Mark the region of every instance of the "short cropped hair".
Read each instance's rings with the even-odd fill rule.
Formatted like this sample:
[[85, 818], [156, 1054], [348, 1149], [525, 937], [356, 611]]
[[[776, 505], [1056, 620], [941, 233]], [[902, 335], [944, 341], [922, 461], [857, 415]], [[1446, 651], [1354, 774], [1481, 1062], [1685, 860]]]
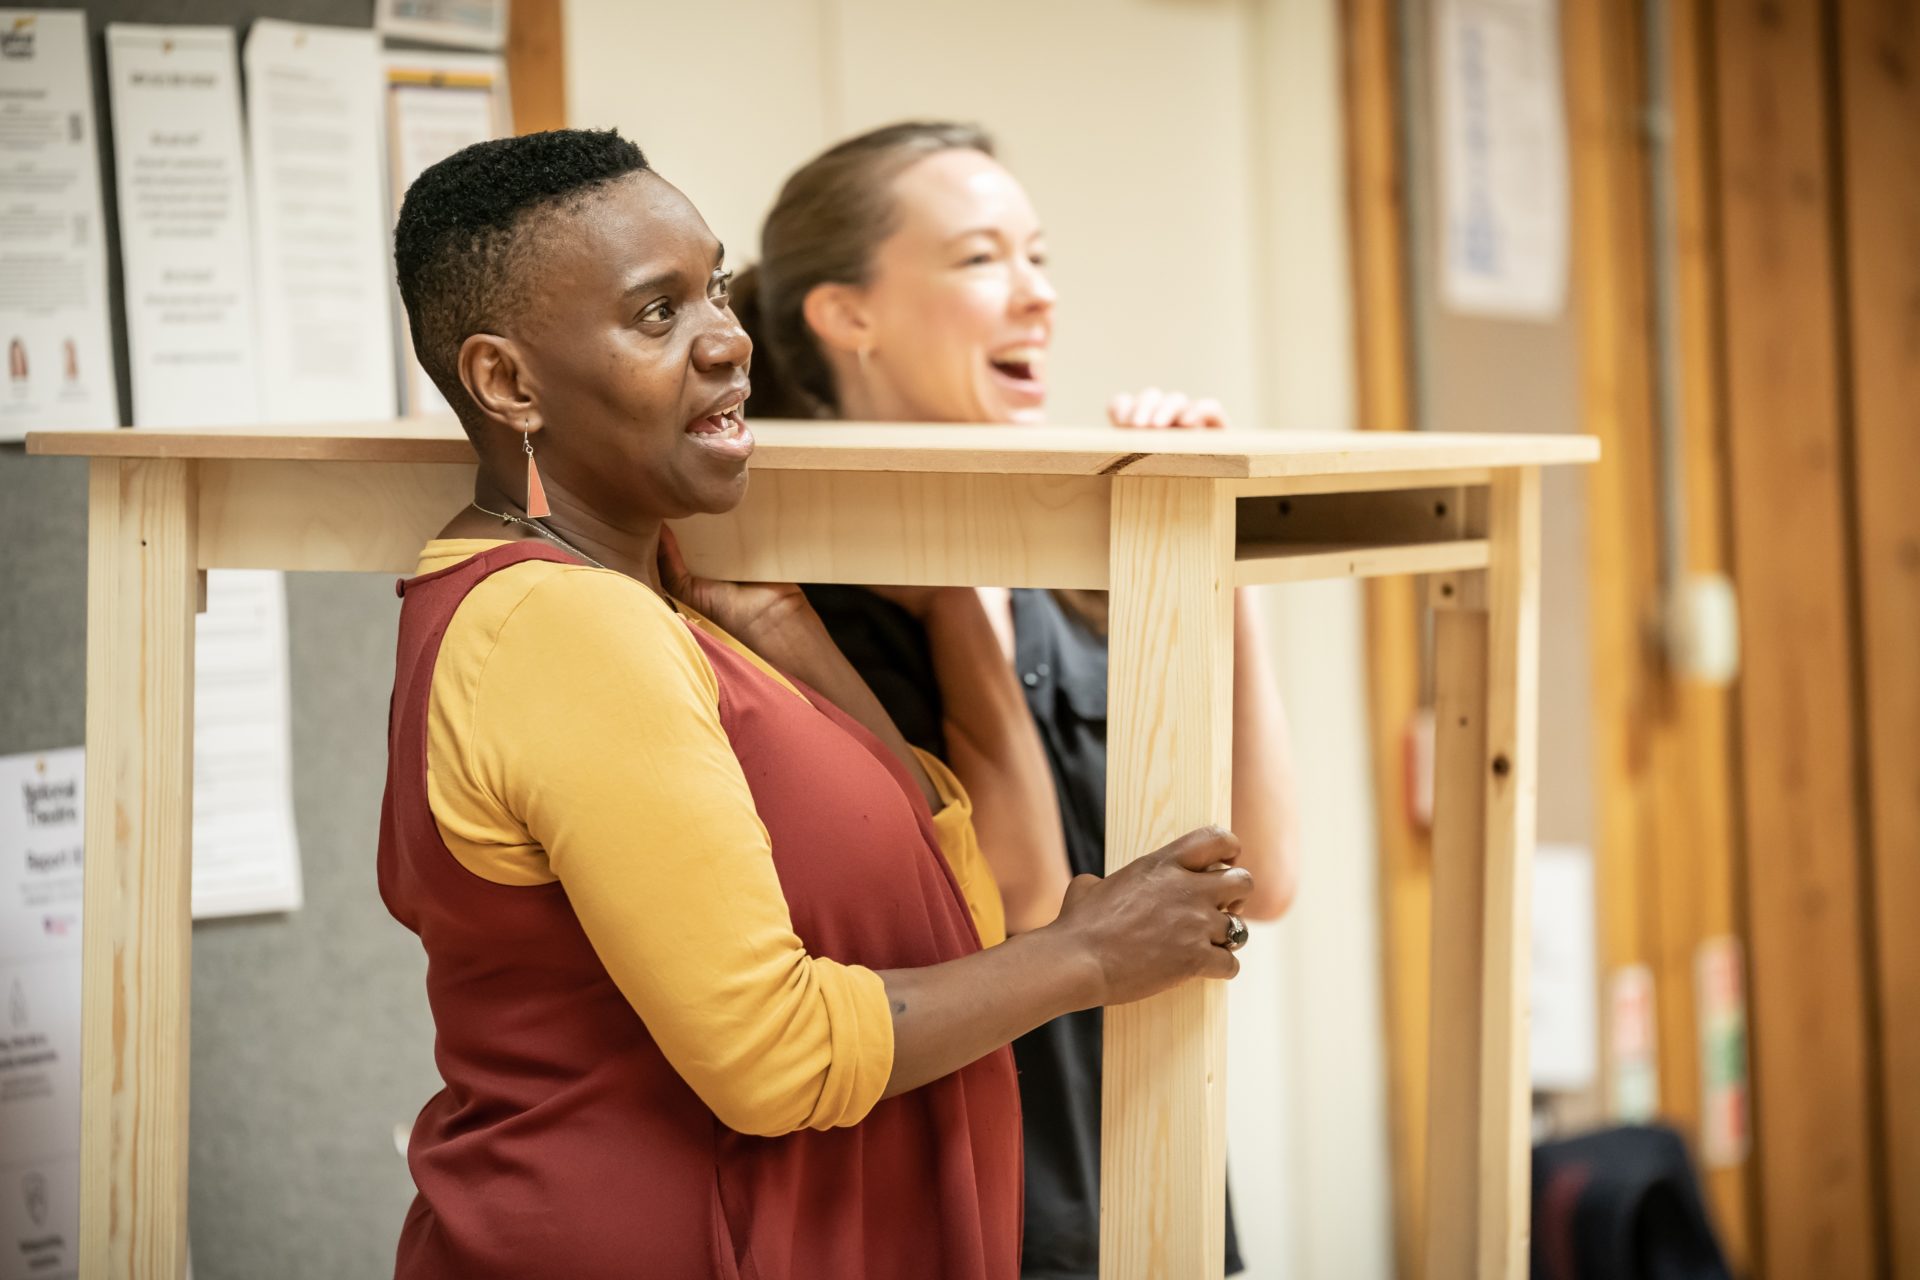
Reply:
[[555, 216], [578, 207], [584, 198], [615, 180], [650, 168], [640, 148], [614, 131], [564, 129], [476, 143], [425, 169], [407, 190], [394, 232], [394, 254], [398, 285], [418, 360], [470, 432], [477, 427], [476, 407], [460, 381], [457, 364], [461, 344], [474, 332], [499, 332], [502, 320], [524, 305], [542, 245], [553, 232]]

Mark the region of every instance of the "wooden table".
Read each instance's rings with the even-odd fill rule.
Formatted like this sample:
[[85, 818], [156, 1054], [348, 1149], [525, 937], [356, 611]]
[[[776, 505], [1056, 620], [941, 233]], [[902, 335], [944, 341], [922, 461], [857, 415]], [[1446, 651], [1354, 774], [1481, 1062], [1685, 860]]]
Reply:
[[[1230, 811], [1231, 590], [1238, 585], [1404, 573], [1433, 575], [1438, 676], [1429, 1260], [1433, 1278], [1525, 1275], [1528, 1214], [1527, 918], [1536, 785], [1540, 466], [1594, 460], [1590, 437], [1410, 434], [1150, 433], [1063, 429], [761, 423], [749, 495], [737, 512], [685, 522], [680, 535], [696, 571], [729, 578], [848, 583], [1104, 588], [1110, 591], [1109, 868]], [[187, 1242], [191, 763], [194, 621], [204, 569], [410, 572], [422, 545], [471, 495], [472, 451], [450, 420], [335, 427], [34, 434], [30, 453], [90, 456], [81, 1275], [170, 1278], [183, 1274]], [[1102, 1276], [1168, 1278], [1219, 1276], [1223, 1247], [1225, 986], [1201, 981], [1107, 1016]], [[1317, 857], [1361, 857], [1368, 851], [1325, 849]]]

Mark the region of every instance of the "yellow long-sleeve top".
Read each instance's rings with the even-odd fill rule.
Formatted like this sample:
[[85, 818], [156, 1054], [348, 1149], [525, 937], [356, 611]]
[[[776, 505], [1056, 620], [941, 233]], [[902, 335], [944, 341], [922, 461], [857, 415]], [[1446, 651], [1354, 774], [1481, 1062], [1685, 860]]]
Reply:
[[[711, 622], [680, 606], [685, 622], [645, 585], [611, 571], [536, 559], [491, 574], [464, 598], [447, 629], [434, 667], [429, 708], [427, 785], [430, 807], [446, 847], [468, 872], [499, 885], [560, 884], [595, 951], [670, 1063], [725, 1124], [740, 1132], [766, 1135], [855, 1124], [880, 1100], [893, 1066], [892, 1024], [883, 984], [873, 970], [809, 955], [793, 927], [751, 791], [721, 723], [718, 681], [687, 623], [727, 644], [800, 698], [792, 683]], [[920, 755], [944, 806], [933, 816], [934, 831], [987, 946], [1005, 937], [1000, 898], [977, 844], [966, 793], [940, 761]], [[446, 569], [500, 542], [444, 539], [428, 543], [418, 565], [420, 575]]]

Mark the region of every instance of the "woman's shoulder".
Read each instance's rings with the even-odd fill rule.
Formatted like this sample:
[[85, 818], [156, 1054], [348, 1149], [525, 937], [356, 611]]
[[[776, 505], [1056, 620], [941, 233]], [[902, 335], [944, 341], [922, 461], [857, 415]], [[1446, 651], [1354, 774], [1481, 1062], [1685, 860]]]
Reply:
[[635, 668], [700, 673], [704, 685], [712, 676], [690, 631], [661, 596], [642, 583], [617, 572], [575, 563], [533, 558], [497, 570], [473, 586], [456, 611], [442, 643], [490, 665], [510, 657], [535, 664], [563, 665], [580, 672]]

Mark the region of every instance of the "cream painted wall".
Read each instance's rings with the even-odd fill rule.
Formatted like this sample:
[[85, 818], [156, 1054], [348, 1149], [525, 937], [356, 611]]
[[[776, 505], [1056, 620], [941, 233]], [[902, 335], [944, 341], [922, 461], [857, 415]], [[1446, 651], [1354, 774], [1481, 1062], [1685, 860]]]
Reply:
[[[759, 222], [786, 173], [832, 140], [897, 118], [943, 116], [973, 120], [991, 129], [1046, 220], [1061, 305], [1053, 372], [1057, 421], [1096, 422], [1111, 392], [1151, 384], [1219, 396], [1241, 425], [1320, 430], [1354, 426], [1341, 146], [1337, 0], [919, 0], [713, 0], [694, 6], [651, 0], [567, 0], [569, 118], [575, 125], [619, 125], [702, 208], [737, 264], [753, 258]], [[1362, 1280], [1390, 1274], [1375, 867], [1364, 721], [1359, 596], [1336, 585], [1283, 589], [1264, 596], [1298, 750], [1306, 858], [1302, 898], [1287, 922], [1260, 927], [1230, 996], [1229, 1155], [1243, 1246], [1257, 1280], [1334, 1276]]]

